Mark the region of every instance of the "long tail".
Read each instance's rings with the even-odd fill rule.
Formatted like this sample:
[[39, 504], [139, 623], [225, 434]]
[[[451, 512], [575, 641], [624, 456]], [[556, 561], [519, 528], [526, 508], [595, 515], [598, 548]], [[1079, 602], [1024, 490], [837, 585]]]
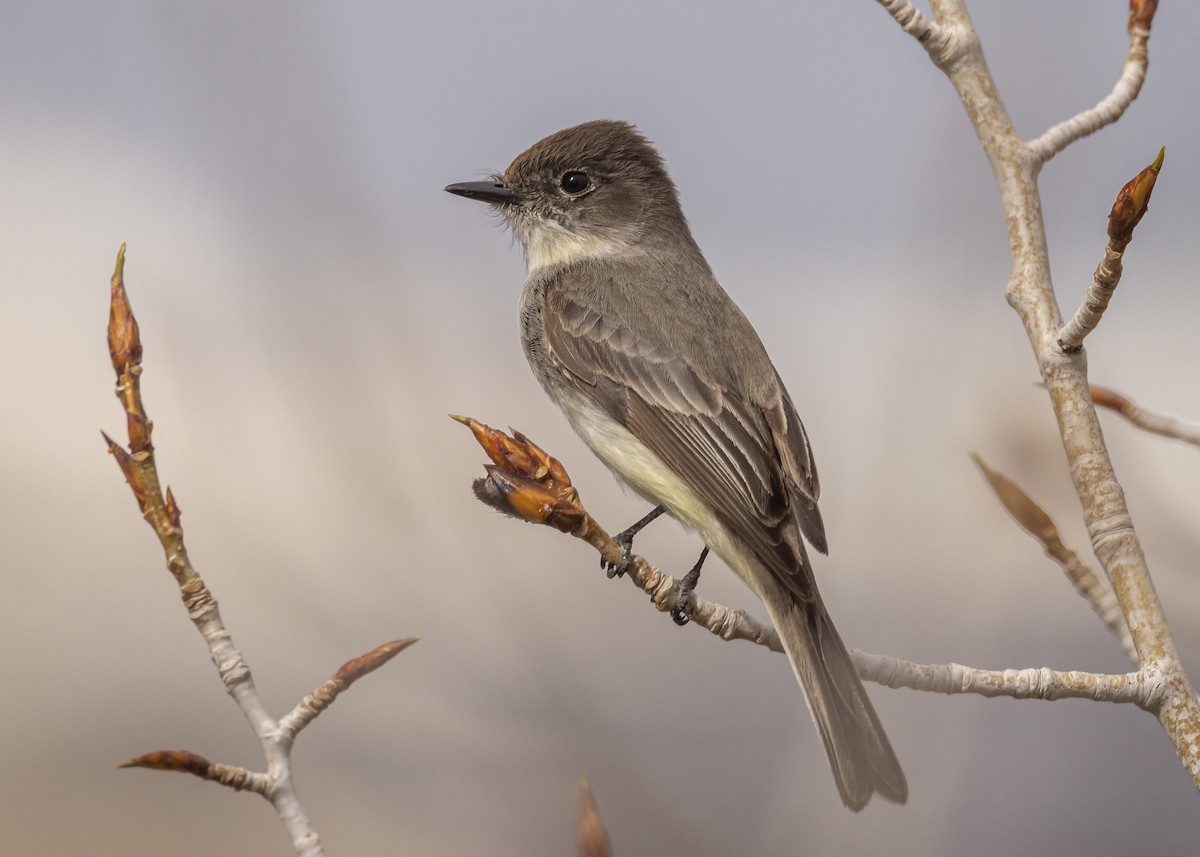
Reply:
[[842, 800], [853, 811], [860, 811], [876, 792], [888, 800], [902, 804], [908, 799], [906, 779], [847, 650], [817, 593], [812, 602], [801, 602], [769, 573], [758, 575], [758, 588], [782, 641], [826, 750]]

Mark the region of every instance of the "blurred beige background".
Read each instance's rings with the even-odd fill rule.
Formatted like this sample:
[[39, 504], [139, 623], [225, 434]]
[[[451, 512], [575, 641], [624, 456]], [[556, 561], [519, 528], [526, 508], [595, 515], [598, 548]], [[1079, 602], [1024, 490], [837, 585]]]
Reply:
[[[146, 345], [145, 389], [163, 474], [178, 495], [190, 548], [274, 712], [282, 713], [344, 660], [388, 639], [420, 633], [425, 640], [345, 696], [304, 735], [294, 756], [301, 792], [331, 855], [572, 854], [577, 776], [589, 776], [618, 853], [691, 855], [1191, 853], [1200, 830], [1196, 793], [1153, 718], [1116, 706], [942, 697], [876, 688], [871, 691], [910, 779], [910, 805], [845, 813], [785, 660], [673, 625], [626, 582], [607, 582], [586, 546], [488, 512], [468, 492], [483, 456], [447, 411], [521, 428], [564, 460], [600, 522], [619, 530], [646, 510], [614, 484], [543, 397], [519, 353], [514, 309], [524, 269], [518, 252], [479, 208], [441, 192], [447, 182], [475, 179], [550, 131], [596, 116], [632, 119], [662, 148], [707, 259], [761, 332], [805, 419], [819, 460], [831, 555], [816, 568], [832, 612], [850, 645], [920, 661], [1124, 671], [1123, 654], [1040, 550], [1008, 521], [967, 458], [974, 449], [1045, 502], [1077, 549], [1088, 547], [1047, 403], [1018, 320], [1003, 301], [1007, 250], [991, 175], [951, 89], [918, 47], [870, 0], [832, 4], [508, 3], [6, 3], [0, 43], [0, 242], [4, 257], [0, 306], [0, 531], [3, 571], [0, 851], [15, 855], [289, 854], [289, 844], [266, 803], [188, 777], [115, 769], [119, 761], [152, 749], [184, 747], [222, 761], [259, 766], [255, 740], [227, 697], [98, 430], [123, 430], [104, 342], [109, 277], [119, 243], [129, 242], [127, 279]], [[1147, 88], [1122, 123], [1058, 156], [1044, 171], [1044, 200], [1060, 302], [1074, 310], [1102, 253], [1106, 213], [1116, 190], [1166, 144], [1167, 167], [1127, 259], [1125, 280], [1088, 351], [1093, 376], [1146, 404], [1199, 420], [1198, 168], [1197, 6], [1169, 1], [1159, 10]], [[1107, 93], [1125, 55], [1123, 1], [974, 3], [989, 60], [1019, 129], [1029, 137]], [[1200, 677], [1200, 458], [1194, 449], [1146, 436], [1107, 416], [1105, 431], [1185, 660]], [[664, 522], [637, 543], [652, 562], [682, 572], [699, 550], [695, 538]], [[754, 601], [717, 563], [702, 583], [706, 596], [749, 607]]]

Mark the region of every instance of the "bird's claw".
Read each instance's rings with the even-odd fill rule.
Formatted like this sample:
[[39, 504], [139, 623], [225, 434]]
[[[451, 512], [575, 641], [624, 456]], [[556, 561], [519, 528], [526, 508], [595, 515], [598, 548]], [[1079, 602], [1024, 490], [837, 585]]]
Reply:
[[615, 535], [613, 539], [622, 549], [622, 560], [615, 564], [601, 559], [601, 566], [606, 572], [608, 578], [621, 577], [631, 568], [633, 558], [632, 547], [634, 537], [648, 524], [663, 514], [665, 510], [663, 506], [657, 506], [641, 519], [623, 531]]
[[632, 545], [634, 533], [627, 530], [614, 536], [614, 540], [620, 545], [622, 553], [622, 560], [615, 564], [602, 558], [600, 564], [609, 579], [623, 577], [630, 569], [633, 559]]
[[675, 608], [670, 611], [670, 616], [677, 626], [687, 625], [690, 619], [688, 614], [692, 607], [693, 595], [700, 578], [701, 569], [709, 552], [707, 545], [703, 550], [697, 562], [680, 581], [680, 594]]
[[682, 588], [676, 607], [670, 611], [669, 615], [676, 625], [682, 627], [690, 622], [690, 618], [687, 614], [691, 607], [693, 589], [685, 584]]

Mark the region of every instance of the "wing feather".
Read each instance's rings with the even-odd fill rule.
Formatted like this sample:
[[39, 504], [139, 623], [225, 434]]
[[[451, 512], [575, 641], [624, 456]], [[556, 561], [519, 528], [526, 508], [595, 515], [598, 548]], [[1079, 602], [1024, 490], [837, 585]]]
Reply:
[[812, 601], [813, 589], [800, 530], [818, 550], [825, 551], [825, 537], [815, 501], [819, 492], [807, 437], [781, 384], [778, 399], [766, 408], [747, 401], [734, 390], [732, 381], [698, 369], [638, 333], [638, 325], [596, 300], [584, 299], [557, 280], [548, 283], [543, 321], [546, 343], [552, 355], [584, 391], [682, 477], [754, 551], [802, 601]]

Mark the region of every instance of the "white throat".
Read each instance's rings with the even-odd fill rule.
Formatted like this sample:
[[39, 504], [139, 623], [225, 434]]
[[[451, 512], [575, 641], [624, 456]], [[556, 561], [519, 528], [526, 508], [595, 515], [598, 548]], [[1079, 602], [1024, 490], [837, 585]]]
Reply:
[[517, 231], [517, 238], [522, 241], [525, 252], [527, 268], [530, 273], [540, 269], [570, 264], [585, 260], [617, 254], [628, 248], [636, 238], [638, 233], [637, 227], [632, 225], [615, 229], [608, 229], [600, 233], [583, 233], [571, 230], [552, 220], [542, 220], [535, 224], [521, 224], [526, 227]]

